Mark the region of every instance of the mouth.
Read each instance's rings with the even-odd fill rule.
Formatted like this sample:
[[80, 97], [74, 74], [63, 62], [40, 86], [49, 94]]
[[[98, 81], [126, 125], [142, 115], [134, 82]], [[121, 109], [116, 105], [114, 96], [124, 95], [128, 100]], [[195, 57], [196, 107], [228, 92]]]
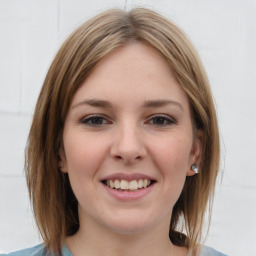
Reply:
[[122, 180], [116, 179], [109, 179], [101, 181], [102, 183], [112, 189], [122, 192], [135, 192], [141, 190], [142, 190], [151, 186], [156, 182], [155, 180], [145, 179], [138, 179], [130, 180], [120, 179]]

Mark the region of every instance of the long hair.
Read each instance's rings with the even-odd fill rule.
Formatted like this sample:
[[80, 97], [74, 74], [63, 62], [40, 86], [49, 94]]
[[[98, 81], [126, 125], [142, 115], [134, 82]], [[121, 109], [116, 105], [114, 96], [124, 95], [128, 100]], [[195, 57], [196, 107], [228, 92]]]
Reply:
[[46, 77], [37, 102], [27, 144], [25, 166], [28, 188], [36, 222], [47, 249], [54, 253], [60, 253], [65, 237], [76, 233], [79, 228], [78, 209], [78, 204], [70, 186], [68, 176], [59, 170], [59, 153], [62, 146], [62, 136], [65, 120], [74, 94], [90, 73], [96, 64], [107, 55], [116, 49], [130, 42], [141, 42], [154, 48], [163, 56], [173, 73], [180, 86], [186, 94], [189, 102], [193, 120], [197, 129], [201, 129], [204, 134], [202, 157], [200, 165], [200, 174], [186, 178], [185, 184], [181, 194], [173, 209], [170, 227], [170, 239], [175, 245], [188, 247], [191, 252], [195, 253], [196, 244], [200, 243], [202, 236], [203, 224], [207, 205], [211, 208], [219, 165], [219, 138], [218, 127], [214, 104], [207, 76], [195, 49], [183, 32], [172, 22], [154, 11], [143, 8], [136, 8], [128, 12], [117, 9], [106, 11], [89, 20], [72, 33], [60, 48], [50, 67]]

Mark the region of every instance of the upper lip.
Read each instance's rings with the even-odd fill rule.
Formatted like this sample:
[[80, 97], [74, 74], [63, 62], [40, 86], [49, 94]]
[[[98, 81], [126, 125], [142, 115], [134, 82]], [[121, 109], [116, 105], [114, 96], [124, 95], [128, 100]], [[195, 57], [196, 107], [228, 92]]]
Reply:
[[101, 181], [110, 180], [116, 180], [114, 179], [121, 180], [127, 180], [127, 181], [143, 179], [154, 180], [155, 182], [156, 178], [155, 180], [154, 178], [147, 175], [142, 174], [138, 173], [127, 174], [125, 173], [114, 173], [116, 174], [112, 174], [105, 177], [101, 179]]

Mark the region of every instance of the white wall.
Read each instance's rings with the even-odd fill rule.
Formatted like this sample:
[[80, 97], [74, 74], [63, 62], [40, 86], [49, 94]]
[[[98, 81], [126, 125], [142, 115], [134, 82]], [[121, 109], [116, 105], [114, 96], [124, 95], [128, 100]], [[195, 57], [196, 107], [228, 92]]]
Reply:
[[46, 72], [54, 55], [60, 44], [69, 33], [79, 24], [100, 11], [112, 7], [124, 7], [126, 2], [129, 7], [140, 4], [160, 11], [181, 26], [194, 42], [200, 53], [209, 75], [216, 101], [220, 123], [222, 143], [222, 167], [223, 175], [222, 184], [218, 184], [211, 228], [207, 244], [233, 256], [251, 256], [256, 255], [255, 245], [256, 239], [256, 169], [255, 165], [256, 153], [256, 23], [256, 0], [150, 0], [146, 1], [104, 0], [85, 1], [81, 0], [0, 0], [0, 251], [10, 251], [32, 246], [40, 241], [33, 222], [23, 174], [23, 152], [35, 103]]

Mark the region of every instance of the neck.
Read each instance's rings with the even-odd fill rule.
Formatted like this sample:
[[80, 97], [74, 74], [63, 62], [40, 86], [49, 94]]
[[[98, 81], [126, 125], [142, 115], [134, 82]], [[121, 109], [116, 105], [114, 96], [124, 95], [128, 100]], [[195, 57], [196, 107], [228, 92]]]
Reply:
[[90, 220], [85, 227], [81, 225], [79, 231], [74, 235], [66, 239], [67, 245], [71, 251], [74, 256], [86, 255], [95, 256], [121, 256], [131, 256], [129, 255], [138, 256], [153, 256], [180, 255], [175, 253], [176, 249], [172, 244], [169, 239], [168, 230], [166, 227], [160, 227], [163, 225], [157, 225], [157, 227], [130, 234], [121, 234], [110, 230], [106, 228], [99, 229], [92, 226], [92, 222]]

